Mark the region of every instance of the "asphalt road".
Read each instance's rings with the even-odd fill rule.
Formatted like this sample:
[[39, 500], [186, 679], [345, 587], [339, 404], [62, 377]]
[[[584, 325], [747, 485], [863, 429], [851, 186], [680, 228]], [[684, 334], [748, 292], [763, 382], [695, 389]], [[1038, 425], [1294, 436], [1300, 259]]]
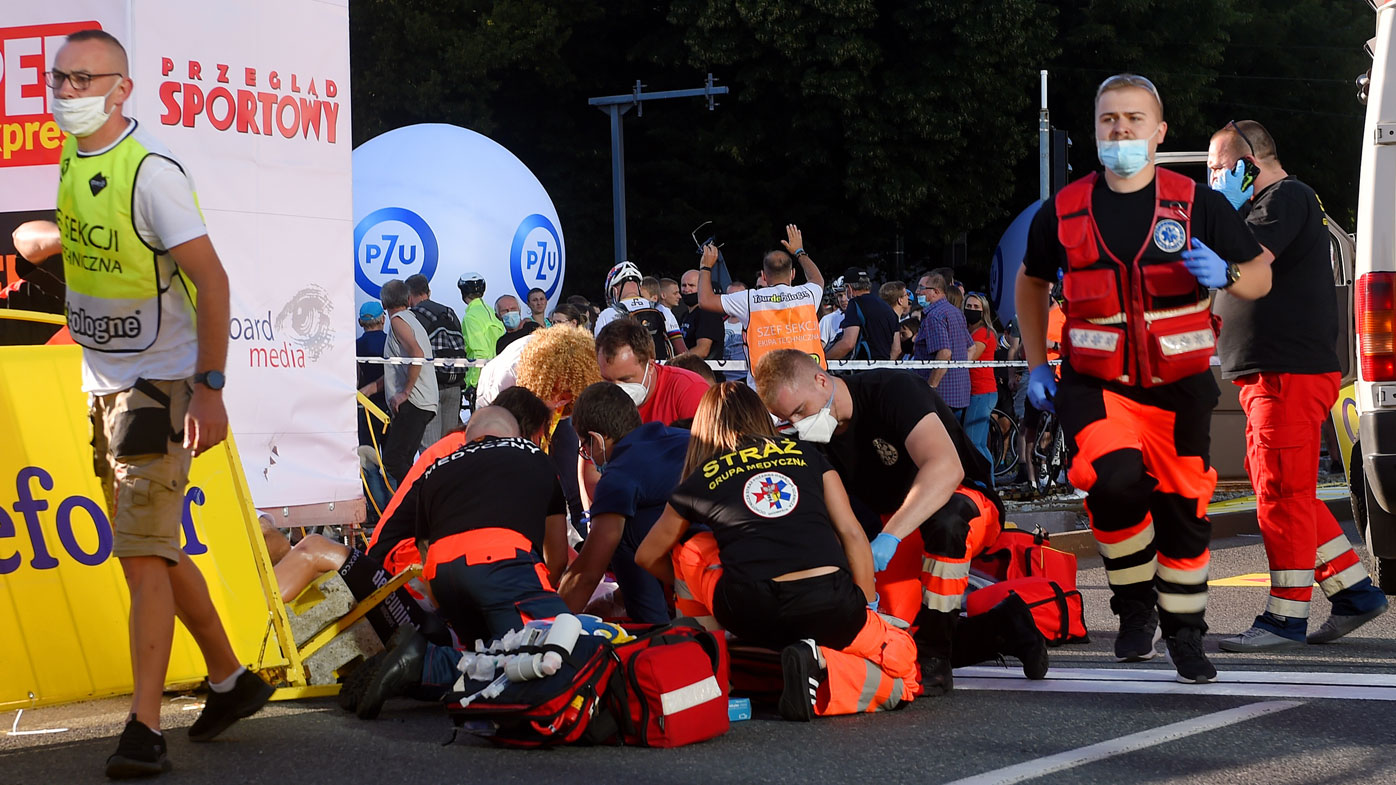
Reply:
[[[1213, 587], [1208, 644], [1222, 677], [1216, 686], [1176, 685], [1166, 661], [1118, 666], [1110, 655], [1114, 628], [1099, 560], [1086, 560], [1080, 576], [1093, 643], [1053, 650], [1054, 676], [1029, 684], [1015, 667], [958, 670], [956, 692], [893, 713], [792, 724], [761, 713], [712, 742], [680, 749], [576, 748], [533, 753], [498, 749], [467, 737], [445, 747], [451, 726], [437, 706], [391, 701], [378, 721], [364, 722], [339, 710], [331, 699], [276, 704], [235, 726], [211, 744], [190, 744], [182, 729], [193, 721], [198, 701], [173, 697], [164, 712], [175, 769], [161, 781], [189, 783], [295, 782], [300, 783], [422, 782], [559, 783], [623, 782], [918, 783], [1254, 783], [1266, 785], [1396, 783], [1396, 613], [1383, 617], [1339, 643], [1272, 655], [1239, 655], [1216, 652], [1216, 638], [1244, 630], [1264, 604], [1264, 587]], [[60, 733], [0, 736], [0, 783], [76, 783], [105, 781], [100, 771], [124, 719], [125, 701], [111, 700], [24, 712], [18, 730], [69, 729]], [[1267, 570], [1258, 537], [1238, 537], [1214, 543], [1213, 580]], [[1311, 625], [1322, 624], [1328, 604], [1319, 601]], [[15, 714], [0, 717], [7, 729]]]

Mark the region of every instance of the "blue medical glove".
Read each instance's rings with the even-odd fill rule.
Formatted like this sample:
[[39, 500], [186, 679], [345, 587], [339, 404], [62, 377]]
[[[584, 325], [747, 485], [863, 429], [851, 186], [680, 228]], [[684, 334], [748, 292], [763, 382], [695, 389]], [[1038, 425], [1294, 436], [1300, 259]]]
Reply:
[[879, 605], [880, 599], [880, 595], [875, 593], [873, 600], [867, 604], [868, 609], [874, 612], [877, 612]]
[[901, 542], [900, 539], [884, 531], [878, 534], [871, 544], [872, 553], [874, 560], [875, 572], [880, 572], [886, 569]]
[[1043, 364], [1031, 370], [1029, 374], [1027, 396], [1032, 405], [1040, 411], [1055, 413], [1053, 399], [1057, 390], [1056, 370], [1049, 364]]
[[1212, 189], [1223, 194], [1234, 208], [1238, 209], [1254, 195], [1254, 179], [1247, 171], [1247, 162], [1244, 158], [1237, 161], [1232, 170], [1219, 170], [1213, 173], [1209, 183]]
[[1186, 267], [1202, 285], [1212, 288], [1222, 288], [1228, 284], [1227, 271], [1228, 263], [1194, 236], [1191, 242], [1191, 249], [1183, 251], [1181, 256]]

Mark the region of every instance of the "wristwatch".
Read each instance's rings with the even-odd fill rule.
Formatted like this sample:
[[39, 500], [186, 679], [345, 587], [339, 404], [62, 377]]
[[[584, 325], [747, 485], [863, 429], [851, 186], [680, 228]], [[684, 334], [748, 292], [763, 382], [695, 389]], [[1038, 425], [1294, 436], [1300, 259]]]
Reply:
[[216, 369], [203, 372], [196, 373], [192, 381], [197, 384], [201, 384], [211, 390], [218, 391], [224, 388], [226, 380], [224, 374]]
[[1229, 262], [1226, 269], [1226, 273], [1227, 283], [1221, 288], [1225, 289], [1230, 287], [1238, 281], [1241, 276], [1241, 271], [1239, 265], [1233, 262]]

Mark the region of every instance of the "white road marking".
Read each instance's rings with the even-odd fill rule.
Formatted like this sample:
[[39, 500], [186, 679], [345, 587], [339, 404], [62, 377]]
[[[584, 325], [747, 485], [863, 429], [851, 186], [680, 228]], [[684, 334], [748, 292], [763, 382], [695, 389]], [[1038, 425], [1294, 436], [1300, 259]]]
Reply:
[[956, 669], [956, 689], [1070, 693], [1208, 695], [1222, 696], [1396, 701], [1396, 675], [1323, 672], [1255, 671], [1220, 671], [1217, 683], [1202, 685], [1176, 683], [1173, 670], [1141, 668], [1052, 668], [1046, 680], [1036, 681], [1027, 680], [1015, 669], [978, 666]]
[[1089, 763], [1136, 751], [1249, 720], [1302, 705], [1300, 701], [1268, 701], [1234, 708], [1147, 730], [957, 780], [945, 785], [1011, 785], [1069, 769]]

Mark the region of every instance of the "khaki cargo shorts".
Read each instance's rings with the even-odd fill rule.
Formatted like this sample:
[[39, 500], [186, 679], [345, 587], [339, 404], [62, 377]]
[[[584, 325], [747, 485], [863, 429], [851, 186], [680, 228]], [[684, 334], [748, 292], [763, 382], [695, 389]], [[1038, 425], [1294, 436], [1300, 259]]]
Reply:
[[113, 554], [117, 557], [158, 556], [176, 564], [181, 556], [183, 500], [193, 452], [183, 447], [184, 421], [192, 394], [190, 380], [161, 381], [140, 379], [133, 388], [93, 398], [91, 406], [95, 473], [102, 483], [109, 518], [114, 530]]

